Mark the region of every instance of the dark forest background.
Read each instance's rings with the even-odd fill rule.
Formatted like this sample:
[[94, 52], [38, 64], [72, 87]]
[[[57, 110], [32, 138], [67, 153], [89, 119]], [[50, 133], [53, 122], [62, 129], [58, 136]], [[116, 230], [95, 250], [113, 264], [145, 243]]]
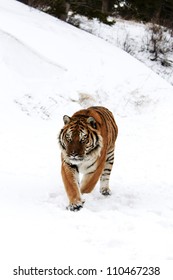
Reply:
[[54, 0], [17, 0], [26, 4], [34, 7], [44, 11], [61, 19], [66, 20], [68, 17], [68, 13], [70, 10], [72, 15], [78, 14], [87, 16], [89, 18], [98, 18], [102, 22], [109, 24], [112, 22], [108, 20], [108, 16], [121, 17], [125, 19], [132, 19], [137, 21], [148, 22], [152, 22], [157, 23], [170, 28], [173, 28], [173, 0], [110, 0]]

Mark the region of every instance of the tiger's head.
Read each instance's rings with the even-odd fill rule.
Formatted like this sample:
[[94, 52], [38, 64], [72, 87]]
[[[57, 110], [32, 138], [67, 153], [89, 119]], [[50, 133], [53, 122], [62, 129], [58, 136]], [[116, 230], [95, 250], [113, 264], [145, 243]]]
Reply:
[[64, 122], [64, 126], [61, 130], [59, 136], [59, 142], [62, 153], [66, 161], [72, 164], [80, 164], [84, 159], [89, 159], [95, 154], [99, 155], [102, 147], [102, 138], [98, 130], [98, 125], [93, 117], [80, 116], [72, 117], [65, 115], [63, 118]]

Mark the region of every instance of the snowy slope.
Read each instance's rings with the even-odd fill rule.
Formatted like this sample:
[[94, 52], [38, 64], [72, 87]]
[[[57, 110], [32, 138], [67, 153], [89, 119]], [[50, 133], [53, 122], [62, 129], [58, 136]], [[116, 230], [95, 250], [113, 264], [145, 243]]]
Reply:
[[[97, 19], [89, 20], [85, 17], [75, 16], [75, 19], [78, 23], [81, 29], [85, 30], [91, 33], [124, 50], [129, 53], [147, 66], [160, 76], [173, 85], [173, 54], [172, 52], [173, 38], [171, 30], [161, 27], [160, 33], [153, 34], [152, 29], [155, 25], [151, 23], [146, 24], [120, 19], [116, 19], [116, 23], [114, 25], [110, 26], [99, 22]], [[154, 52], [153, 54], [154, 44], [150, 38], [155, 38], [156, 42], [155, 48], [156, 46], [159, 51], [157, 60], [154, 60]]]
[[[173, 113], [172, 109], [173, 99], [173, 88], [142, 64], [123, 51], [93, 36], [67, 24], [12, 0], [0, 0], [0, 74], [1, 78], [0, 89], [1, 94], [0, 111], [1, 122], [0, 127], [0, 217], [1, 224], [0, 245], [3, 264], [1, 269], [2, 279], [13, 279], [13, 269], [19, 266], [26, 268], [33, 266], [42, 267], [63, 266], [94, 267], [105, 270], [97, 279], [106, 279], [105, 271], [107, 267], [121, 261], [130, 260], [138, 261], [142, 265], [151, 265], [157, 261], [173, 259], [173, 177], [172, 173], [173, 155]], [[116, 160], [111, 179], [112, 197], [106, 198], [101, 196], [97, 188], [90, 194], [85, 196], [86, 202], [84, 208], [78, 213], [69, 212], [64, 209], [68, 203], [60, 175], [60, 153], [57, 143], [57, 134], [63, 124], [62, 117], [65, 113], [69, 115], [81, 108], [97, 104], [107, 106], [114, 113], [119, 129], [116, 151]]]

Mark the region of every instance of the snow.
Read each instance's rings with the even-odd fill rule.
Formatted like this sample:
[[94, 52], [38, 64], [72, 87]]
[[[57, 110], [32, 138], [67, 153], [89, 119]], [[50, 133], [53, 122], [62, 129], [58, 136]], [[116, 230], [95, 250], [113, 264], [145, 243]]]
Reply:
[[[75, 19], [81, 29], [85, 30], [101, 38], [122, 49], [129, 53], [140, 61], [146, 65], [156, 73], [173, 85], [173, 56], [172, 51], [173, 41], [172, 30], [169, 29], [162, 26], [160, 26], [160, 30], [157, 25], [151, 23], [145, 24], [133, 21], [128, 21], [117, 18], [116, 23], [111, 26], [101, 23], [97, 19], [89, 20], [85, 17], [83, 17], [76, 15]], [[155, 46], [158, 51], [158, 57], [156, 61], [154, 58], [154, 52], [153, 54], [154, 45], [151, 40], [152, 36], [155, 40]], [[156, 31], [158, 27], [158, 32], [153, 33], [153, 27]]]
[[[0, 111], [1, 122], [0, 127], [0, 226], [0, 251], [2, 266], [0, 273], [3, 279], [14, 279], [13, 270], [19, 266], [26, 268], [32, 267], [49, 268], [54, 266], [63, 267], [68, 266], [103, 269], [103, 273], [99, 272], [98, 279], [107, 279], [106, 268], [112, 265], [133, 263], [133, 266], [159, 265], [161, 261], [173, 260], [173, 177], [172, 173], [173, 155], [173, 113], [172, 109], [173, 99], [173, 87], [140, 62], [116, 47], [94, 36], [13, 0], [0, 0], [0, 74], [1, 78], [0, 89], [1, 94]], [[61, 178], [60, 169], [60, 152], [57, 141], [57, 135], [63, 124], [62, 117], [65, 114], [71, 115], [80, 108], [96, 104], [106, 106], [113, 112], [119, 128], [119, 134], [116, 147], [116, 158], [111, 177], [112, 196], [106, 198], [100, 195], [98, 185], [92, 193], [84, 196], [86, 201], [83, 209], [77, 213], [65, 210], [68, 202]], [[89, 280], [92, 276], [81, 276]], [[45, 280], [52, 277], [44, 276]]]

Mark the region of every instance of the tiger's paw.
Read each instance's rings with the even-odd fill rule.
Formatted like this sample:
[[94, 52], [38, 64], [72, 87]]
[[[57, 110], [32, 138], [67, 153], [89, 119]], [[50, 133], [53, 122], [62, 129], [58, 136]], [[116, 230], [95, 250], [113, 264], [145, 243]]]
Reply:
[[85, 201], [84, 200], [78, 203], [72, 203], [67, 206], [66, 209], [72, 211], [76, 212], [82, 209], [80, 208], [83, 208], [83, 205]]
[[100, 191], [102, 195], [107, 196], [111, 195], [111, 190], [108, 188], [102, 188]]

